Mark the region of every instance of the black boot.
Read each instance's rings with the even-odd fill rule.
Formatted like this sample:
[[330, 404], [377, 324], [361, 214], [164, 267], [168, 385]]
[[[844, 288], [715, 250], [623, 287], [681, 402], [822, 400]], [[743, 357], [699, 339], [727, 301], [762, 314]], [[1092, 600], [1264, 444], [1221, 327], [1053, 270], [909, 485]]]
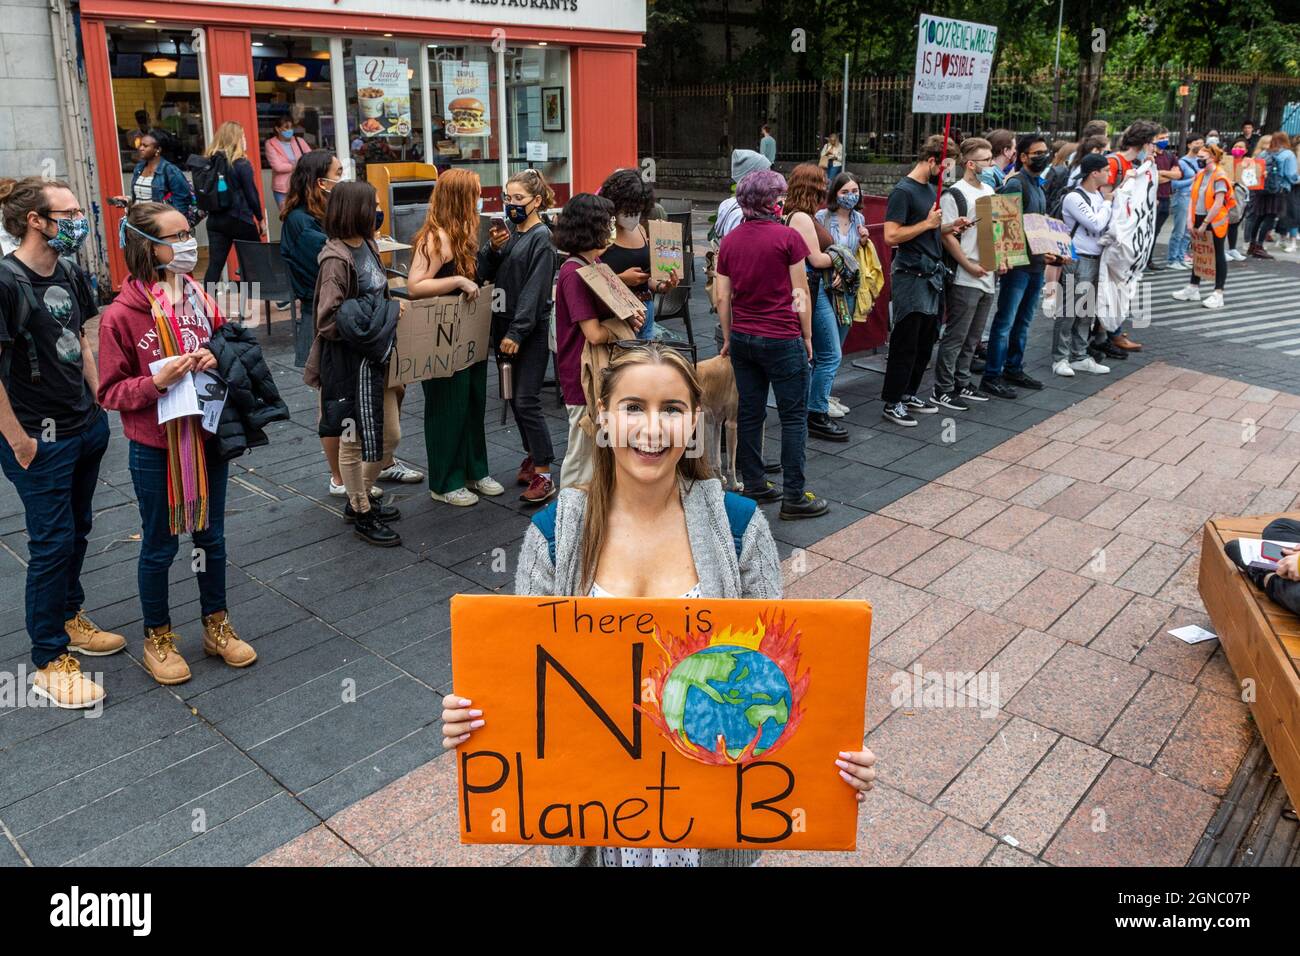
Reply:
[[401, 539], [399, 534], [393, 530], [377, 516], [377, 509], [373, 509], [355, 517], [354, 534], [367, 543], [379, 547], [395, 547], [401, 545]]
[[846, 429], [838, 423], [830, 418], [826, 412], [808, 412], [808, 431], [810, 436], [826, 440], [838, 442], [846, 442], [850, 439]]
[[[389, 505], [382, 505], [372, 496], [370, 500], [371, 506], [369, 513], [375, 515], [381, 522], [393, 522], [401, 519], [401, 514], [397, 507]], [[358, 521], [358, 516], [349, 501], [345, 506], [344, 519], [346, 523], [352, 523]]]

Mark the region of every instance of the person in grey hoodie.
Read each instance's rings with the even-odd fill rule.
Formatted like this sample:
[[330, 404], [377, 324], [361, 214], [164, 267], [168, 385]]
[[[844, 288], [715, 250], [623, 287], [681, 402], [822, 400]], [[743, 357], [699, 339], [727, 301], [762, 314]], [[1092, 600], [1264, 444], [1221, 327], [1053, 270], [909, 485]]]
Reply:
[[[782, 598], [782, 574], [777, 551], [765, 518], [752, 501], [722, 490], [703, 457], [684, 455], [700, 417], [701, 387], [691, 364], [672, 349], [657, 342], [640, 341], [617, 349], [603, 376], [598, 405], [610, 441], [596, 443], [593, 480], [584, 488], [564, 488], [557, 500], [535, 515], [522, 544], [516, 577], [517, 595], [707, 599], [746, 598], [777, 602]], [[749, 866], [757, 862], [758, 851], [735, 849], [676, 849], [555, 846], [550, 856], [555, 865], [633, 867], [672, 866]], [[461, 746], [486, 722], [472, 700], [454, 691], [443, 699], [443, 744], [448, 750]], [[856, 790], [859, 803], [873, 786], [875, 756], [858, 741], [834, 760], [841, 778]]]
[[[731, 161], [731, 173], [733, 184], [737, 186], [744, 176], [754, 171], [771, 169], [773, 163], [760, 153], [745, 149], [733, 150]], [[713, 236], [719, 244], [726, 234], [744, 221], [744, 217], [737, 203], [734, 188], [733, 194], [720, 205], [713, 230]]]

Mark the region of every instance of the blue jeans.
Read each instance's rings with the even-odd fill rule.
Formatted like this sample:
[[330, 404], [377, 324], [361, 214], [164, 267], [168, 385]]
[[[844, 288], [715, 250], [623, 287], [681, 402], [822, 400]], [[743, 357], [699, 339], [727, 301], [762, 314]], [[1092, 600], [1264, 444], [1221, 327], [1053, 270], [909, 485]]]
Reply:
[[19, 464], [8, 442], [0, 437], [0, 467], [14, 485], [24, 505], [29, 553], [25, 595], [26, 627], [32, 643], [31, 660], [37, 668], [43, 667], [67, 651], [68, 637], [63, 626], [81, 610], [86, 596], [79, 580], [93, 520], [93, 501], [101, 460], [108, 446], [109, 430], [107, 413], [101, 411], [93, 423], [78, 435], [50, 442], [37, 440], [37, 453], [25, 471]]
[[653, 299], [645, 301], [646, 313], [645, 321], [642, 327], [637, 333], [637, 339], [646, 341], [653, 340], [654, 336], [654, 306]]
[[1190, 235], [1186, 223], [1188, 208], [1190, 204], [1190, 189], [1185, 190], [1175, 190], [1172, 194], [1169, 206], [1169, 214], [1172, 224], [1167, 256], [1167, 262], [1172, 263], [1179, 262], [1186, 255], [1190, 245]]
[[824, 288], [819, 288], [811, 323], [812, 331], [813, 357], [808, 396], [808, 411], [824, 413], [828, 410], [828, 401], [836, 374], [840, 366], [842, 358], [839, 322]]
[[985, 381], [1000, 377], [1004, 372], [1021, 373], [1029, 328], [1035, 313], [1045, 278], [1044, 271], [1032, 271], [1022, 268], [1014, 268], [1001, 278], [995, 314], [990, 329], [984, 376]]
[[[141, 547], [138, 563], [138, 584], [144, 627], [158, 627], [169, 624], [168, 578], [170, 566], [178, 551], [178, 536], [170, 533], [168, 515], [167, 451], [131, 441], [129, 448], [129, 465], [142, 522]], [[202, 562], [196, 574], [200, 595], [201, 613], [206, 616], [226, 609], [226, 549], [224, 535], [224, 515], [228, 466], [215, 452], [215, 445], [209, 441], [206, 454], [209, 503], [209, 523], [207, 528], [192, 535], [193, 546], [202, 551], [193, 558]]]
[[842, 170], [842, 166], [835, 164], [829, 164], [827, 168], [827, 184], [830, 185]]
[[804, 470], [807, 429], [808, 360], [802, 338], [776, 339], [732, 331], [730, 338], [730, 356], [736, 380], [739, 403], [738, 410], [737, 463], [746, 489], [763, 489], [765, 481], [761, 445], [769, 386], [775, 394], [782, 430], [781, 459], [783, 470], [783, 494], [786, 501], [799, 501], [804, 495]]

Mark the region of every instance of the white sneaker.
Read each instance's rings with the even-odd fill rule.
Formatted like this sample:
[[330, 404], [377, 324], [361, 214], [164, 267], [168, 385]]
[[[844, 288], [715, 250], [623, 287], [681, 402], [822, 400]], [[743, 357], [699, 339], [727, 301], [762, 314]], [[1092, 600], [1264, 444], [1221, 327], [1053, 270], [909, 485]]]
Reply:
[[443, 495], [431, 491], [430, 496], [433, 500], [459, 507], [468, 507], [477, 504], [479, 500], [479, 496], [465, 488], [460, 488]]
[[503, 494], [505, 489], [502, 485], [490, 476], [487, 476], [482, 479], [471, 482], [474, 490], [481, 495], [490, 496], [498, 496]]
[[[329, 495], [336, 497], [347, 497], [347, 491], [345, 485], [340, 483], [336, 484], [331, 477], [328, 482], [329, 486]], [[381, 497], [383, 493], [382, 489], [376, 485], [372, 485], [370, 492], [372, 497]]]
[[828, 417], [832, 419], [840, 419], [845, 417], [846, 413], [842, 407], [832, 402], [828, 402], [827, 413]]
[[1226, 258], [1231, 261], [1243, 261], [1246, 259], [1246, 255], [1237, 249], [1233, 249], [1228, 251], [1225, 255]]
[[[833, 396], [829, 396], [828, 403], [832, 410], [827, 413], [832, 417], [843, 417], [852, 410], [840, 400]], [[838, 410], [839, 414], [834, 414], [835, 410]]]
[[1052, 367], [1053, 373], [1059, 376], [1066, 377], [1072, 377], [1076, 374], [1070, 364], [1065, 360], [1059, 360]]
[[1182, 301], [1190, 301], [1194, 302], [1202, 300], [1198, 286], [1190, 285], [1172, 293], [1172, 298]]
[[1283, 248], [1283, 251], [1290, 253], [1295, 253], [1297, 250], [1297, 239], [1292, 236], [1287, 242]]
[[1090, 355], [1081, 360], [1069, 363], [1071, 368], [1078, 371], [1089, 372], [1095, 374], [1108, 374], [1111, 370], [1109, 366], [1096, 362]]
[[1176, 260], [1178, 261], [1169, 262], [1168, 267], [1173, 269], [1184, 270], [1189, 270], [1191, 267], [1181, 260]]
[[389, 482], [416, 483], [423, 481], [425, 477], [424, 473], [409, 467], [395, 458], [393, 464], [379, 472], [376, 480]]
[[1207, 296], [1201, 304], [1208, 309], [1220, 309], [1224, 307], [1224, 303], [1223, 292], [1216, 290]]

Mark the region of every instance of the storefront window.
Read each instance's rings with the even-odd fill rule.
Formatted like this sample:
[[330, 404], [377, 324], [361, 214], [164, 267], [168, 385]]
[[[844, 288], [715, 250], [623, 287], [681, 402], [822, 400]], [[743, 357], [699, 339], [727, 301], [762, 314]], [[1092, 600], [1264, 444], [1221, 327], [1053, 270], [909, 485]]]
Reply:
[[423, 110], [418, 69], [422, 46], [419, 42], [393, 39], [349, 39], [344, 41], [344, 71], [347, 92], [349, 152], [355, 162], [357, 179], [366, 179], [366, 167], [369, 163], [424, 162]]
[[568, 95], [568, 50], [561, 48], [532, 46], [508, 48], [505, 52], [507, 75], [508, 144], [507, 151], [510, 173], [529, 167], [538, 169], [552, 186], [561, 205], [569, 198], [571, 179]]
[[295, 134], [300, 137], [312, 148], [335, 149], [335, 126], [331, 96], [329, 45], [328, 38], [269, 34], [253, 36], [254, 83], [258, 118], [258, 139], [262, 144], [275, 135], [275, 123], [286, 114], [293, 117]]
[[199, 78], [198, 57], [190, 45], [191, 37], [187, 31], [162, 31], [116, 27], [107, 30], [111, 81], [122, 169], [127, 186], [137, 161], [135, 153], [142, 135], [148, 130], [159, 133], [164, 157], [183, 167], [190, 154], [202, 154], [205, 145]]
[[499, 144], [501, 140], [501, 122], [497, 114], [497, 56], [489, 46], [429, 44], [426, 51], [429, 58], [430, 91], [435, 163], [441, 171], [454, 167], [468, 169], [478, 174], [488, 207], [498, 206], [501, 187]]

